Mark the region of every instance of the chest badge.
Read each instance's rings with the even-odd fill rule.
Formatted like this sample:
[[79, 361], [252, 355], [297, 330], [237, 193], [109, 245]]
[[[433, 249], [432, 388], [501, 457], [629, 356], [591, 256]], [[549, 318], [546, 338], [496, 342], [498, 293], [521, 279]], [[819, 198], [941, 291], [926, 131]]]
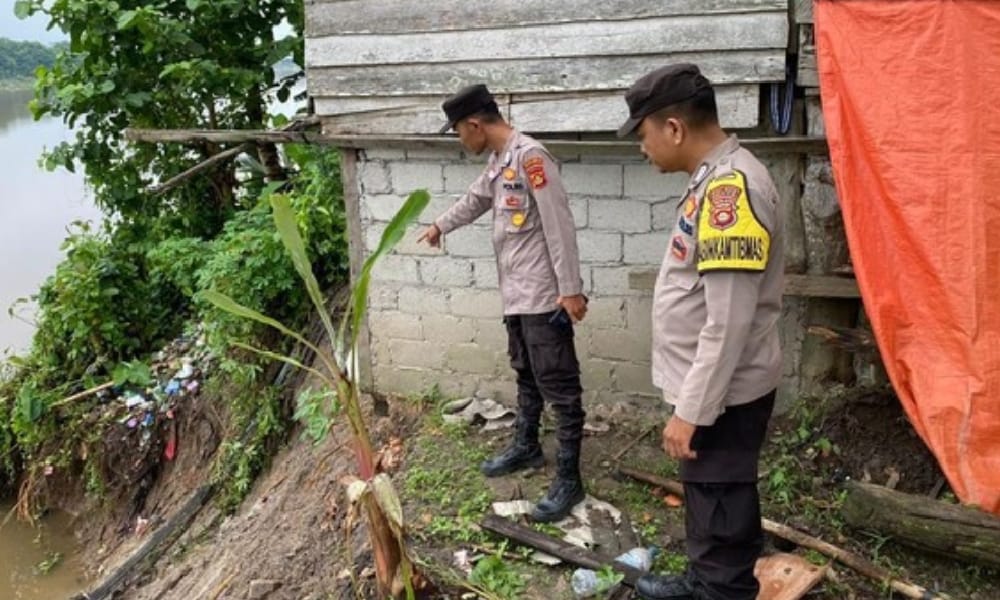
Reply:
[[516, 171], [511, 168], [504, 168], [503, 171], [503, 178], [508, 181], [513, 181], [516, 177]]
[[739, 185], [729, 184], [721, 184], [708, 191], [707, 198], [709, 202], [710, 218], [710, 225], [717, 230], [725, 230], [735, 225], [737, 220], [737, 202], [743, 190]]
[[525, 214], [522, 212], [515, 212], [511, 217], [511, 224], [517, 228], [521, 228], [525, 224], [526, 218]]
[[683, 213], [684, 217], [688, 219], [688, 220], [692, 220], [697, 210], [698, 206], [697, 201], [694, 195], [689, 195], [687, 199], [684, 204]]

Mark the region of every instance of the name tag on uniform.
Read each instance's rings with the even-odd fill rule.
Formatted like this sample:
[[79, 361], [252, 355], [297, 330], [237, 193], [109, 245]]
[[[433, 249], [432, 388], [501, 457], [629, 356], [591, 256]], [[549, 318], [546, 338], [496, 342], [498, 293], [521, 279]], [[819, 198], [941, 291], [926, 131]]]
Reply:
[[523, 196], [516, 196], [512, 195], [510, 196], [506, 196], [504, 200], [504, 204], [505, 208], [512, 209], [524, 209], [524, 200]]

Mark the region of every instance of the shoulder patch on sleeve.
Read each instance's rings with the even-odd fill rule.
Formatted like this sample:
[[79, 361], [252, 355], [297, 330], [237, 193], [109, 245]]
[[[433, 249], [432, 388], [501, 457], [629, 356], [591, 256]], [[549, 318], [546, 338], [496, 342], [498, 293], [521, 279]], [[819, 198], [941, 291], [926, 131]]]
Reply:
[[746, 177], [741, 171], [733, 171], [713, 178], [707, 185], [699, 219], [697, 246], [697, 265], [700, 272], [716, 270], [740, 270], [763, 271], [767, 265], [771, 238], [770, 234], [754, 213], [750, 201]]
[[534, 156], [527, 159], [523, 164], [526, 173], [532, 188], [536, 190], [543, 189], [547, 184], [547, 178], [545, 168], [544, 159], [539, 156]]

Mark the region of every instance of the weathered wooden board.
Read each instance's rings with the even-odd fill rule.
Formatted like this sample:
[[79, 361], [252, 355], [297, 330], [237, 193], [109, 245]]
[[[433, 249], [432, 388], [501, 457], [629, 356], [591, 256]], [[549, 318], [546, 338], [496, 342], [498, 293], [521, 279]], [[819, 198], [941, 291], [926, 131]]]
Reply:
[[777, 48], [783, 50], [787, 44], [787, 14], [783, 12], [654, 18], [641, 20], [571, 23], [502, 29], [405, 34], [337, 35], [306, 39], [306, 68], [337, 66], [491, 60], [496, 61], [530, 58], [658, 54], [666, 52], [714, 51]]
[[793, 12], [793, 18], [795, 23], [813, 23], [813, 4], [814, 0], [793, 0], [793, 4], [792, 8]]
[[788, 0], [672, 0], [668, 1], [626, 0], [493, 0], [487, 6], [464, 0], [440, 0], [430, 3], [419, 0], [330, 0], [306, 3], [306, 36], [313, 37], [337, 34], [422, 32], [515, 27], [530, 25], [587, 21], [613, 21], [670, 16], [707, 15], [785, 11]]
[[[323, 117], [324, 134], [349, 134], [436, 133], [445, 122], [440, 107], [445, 95], [365, 98], [315, 98], [315, 112]], [[627, 116], [627, 108], [621, 92], [579, 95], [539, 94], [506, 96], [502, 95], [497, 98], [503, 112], [514, 126], [526, 132], [612, 131], [617, 129]], [[754, 85], [720, 86], [717, 91], [720, 119], [724, 127], [743, 128], [756, 126], [759, 106], [759, 87]]]
[[447, 95], [471, 83], [485, 83], [496, 93], [587, 91], [627, 89], [634, 81], [657, 65], [681, 62], [696, 63], [708, 79], [716, 85], [778, 81], [784, 79], [785, 59], [781, 53], [767, 49], [733, 52], [702, 52], [636, 56], [604, 56], [494, 61], [470, 61], [405, 65], [381, 65], [338, 67], [313, 67], [308, 74], [308, 90], [313, 97], [343, 96], [382, 96], [432, 94]]
[[[510, 121], [524, 131], [564, 132], [577, 131], [616, 131], [628, 117], [627, 106], [621, 92], [566, 98], [553, 95], [514, 96], [510, 109]], [[719, 87], [717, 93], [720, 123], [726, 128], [747, 128], [757, 125], [759, 109], [759, 85]]]
[[802, 25], [798, 27], [799, 49], [796, 79], [796, 83], [800, 86], [805, 87], [819, 87], [819, 80], [815, 45], [812, 25]]
[[759, 558], [755, 566], [755, 575], [760, 583], [760, 589], [757, 600], [799, 600], [819, 584], [826, 577], [827, 567], [820, 567], [812, 564], [802, 557], [788, 553], [780, 553]]

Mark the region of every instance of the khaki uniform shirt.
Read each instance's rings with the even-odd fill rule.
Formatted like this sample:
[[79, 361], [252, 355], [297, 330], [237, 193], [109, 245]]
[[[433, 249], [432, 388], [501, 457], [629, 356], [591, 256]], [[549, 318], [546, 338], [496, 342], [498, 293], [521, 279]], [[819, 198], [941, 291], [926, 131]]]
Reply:
[[498, 267], [499, 283], [505, 315], [538, 314], [557, 310], [557, 297], [581, 294], [582, 290], [575, 225], [556, 162], [539, 142], [514, 130], [502, 152], [492, 154], [484, 171], [469, 188], [468, 192], [434, 222], [443, 234], [470, 223], [492, 208], [493, 214], [493, 243]]
[[712, 425], [727, 407], [751, 402], [776, 388], [781, 376], [781, 354], [778, 331], [783, 285], [784, 258], [783, 213], [777, 191], [766, 168], [732, 136], [713, 150], [693, 174], [684, 197], [679, 201], [673, 228], [653, 294], [653, 383], [663, 390], [665, 400], [675, 406], [675, 414], [685, 421], [703, 426]]

